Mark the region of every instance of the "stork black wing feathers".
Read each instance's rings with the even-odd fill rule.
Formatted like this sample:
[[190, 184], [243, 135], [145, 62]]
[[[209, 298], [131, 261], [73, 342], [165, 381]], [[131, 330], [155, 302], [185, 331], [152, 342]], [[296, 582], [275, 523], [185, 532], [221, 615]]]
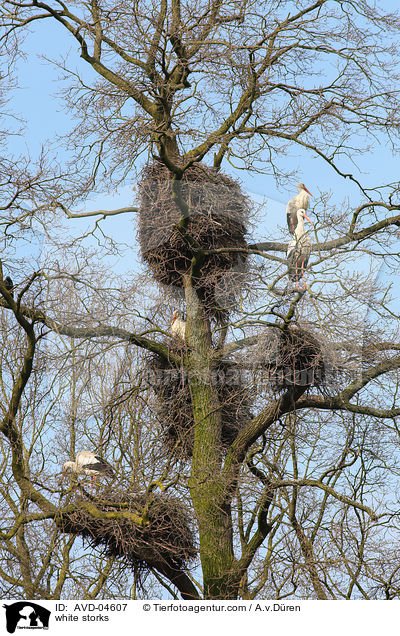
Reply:
[[304, 233], [298, 240], [294, 239], [290, 242], [287, 253], [288, 273], [290, 280], [295, 281], [299, 279], [303, 274], [308, 262], [311, 252], [311, 240], [308, 233]]
[[96, 455], [95, 458], [97, 460], [96, 463], [87, 464], [86, 463], [85, 468], [91, 470], [95, 470], [102, 473], [110, 476], [111, 477], [115, 476], [114, 475], [114, 471], [110, 464], [109, 464], [103, 459], [99, 456]]
[[9, 276], [6, 276], [4, 279], [4, 286], [11, 294], [13, 298], [13, 294], [14, 284], [12, 280]]
[[287, 213], [287, 223], [290, 233], [294, 234], [296, 228], [298, 223], [297, 216], [297, 208], [295, 204], [293, 202], [289, 201], [286, 211]]

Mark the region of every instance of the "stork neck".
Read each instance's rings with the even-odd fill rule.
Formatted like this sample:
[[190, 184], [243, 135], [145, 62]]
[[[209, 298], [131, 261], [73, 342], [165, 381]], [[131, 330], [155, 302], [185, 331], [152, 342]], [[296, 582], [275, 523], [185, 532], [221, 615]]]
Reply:
[[302, 190], [300, 190], [298, 197], [298, 198], [300, 201], [300, 207], [304, 209], [307, 209], [309, 204], [309, 196], [306, 191]]
[[295, 230], [295, 235], [298, 240], [304, 233], [304, 221], [303, 217], [298, 217], [298, 223]]

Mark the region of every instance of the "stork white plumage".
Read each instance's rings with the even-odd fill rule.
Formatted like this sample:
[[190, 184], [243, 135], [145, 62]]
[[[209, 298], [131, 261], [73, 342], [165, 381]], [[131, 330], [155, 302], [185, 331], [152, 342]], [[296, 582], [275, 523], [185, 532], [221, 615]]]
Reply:
[[288, 273], [289, 279], [292, 281], [296, 281], [296, 286], [299, 290], [299, 278], [303, 278], [304, 289], [306, 288], [304, 276], [304, 270], [308, 263], [311, 252], [311, 239], [308, 233], [304, 228], [304, 218], [311, 223], [313, 222], [308, 217], [304, 209], [299, 209], [297, 212], [297, 223], [293, 238], [288, 245], [287, 251]]
[[96, 477], [103, 476], [114, 477], [114, 471], [110, 464], [109, 464], [99, 456], [89, 451], [81, 451], [76, 456], [75, 462], [71, 461], [68, 461], [63, 464], [62, 480], [69, 470], [78, 475], [85, 475], [91, 478], [91, 494], [93, 490], [94, 481]]
[[185, 340], [186, 322], [179, 317], [179, 313], [176, 311], [174, 311], [171, 326], [171, 331], [174, 336], [184, 342]]
[[299, 209], [307, 210], [309, 206], [309, 196], [313, 196], [306, 187], [304, 183], [300, 182], [296, 186], [298, 194], [291, 198], [288, 203], [286, 209], [287, 218], [287, 222], [289, 230], [292, 234], [294, 233], [297, 225], [297, 213]]

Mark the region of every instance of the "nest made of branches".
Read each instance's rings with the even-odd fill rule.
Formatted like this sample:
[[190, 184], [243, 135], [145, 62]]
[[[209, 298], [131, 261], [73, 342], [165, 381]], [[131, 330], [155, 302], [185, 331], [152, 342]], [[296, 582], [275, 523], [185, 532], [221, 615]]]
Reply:
[[[181, 502], [164, 494], [159, 496], [152, 493], [147, 515], [148, 524], [141, 526], [126, 518], [103, 518], [95, 516], [83, 508], [78, 508], [72, 512], [64, 513], [57, 521], [57, 525], [63, 532], [74, 535], [79, 535], [94, 548], [101, 547], [106, 556], [113, 556], [122, 559], [137, 571], [154, 568], [160, 571], [166, 566], [175, 570], [182, 570], [196, 557], [197, 551], [188, 511]], [[121, 512], [123, 510], [133, 512], [140, 517], [146, 505], [146, 495], [130, 494], [109, 489], [101, 491], [102, 500], [95, 502], [95, 507], [105, 513]]]
[[[176, 368], [161, 356], [155, 354], [148, 357], [149, 381], [156, 395], [158, 415], [163, 434], [163, 442], [169, 451], [174, 450], [181, 458], [190, 458], [193, 452], [194, 436], [194, 420], [190, 389], [188, 377], [183, 368]], [[243, 369], [236, 366], [233, 362], [221, 361], [212, 373], [210, 380], [217, 389], [221, 412], [221, 450], [227, 449], [240, 431], [251, 419], [249, 394], [247, 388], [247, 381]], [[170, 352], [179, 353], [180, 349], [179, 345], [175, 344], [170, 347]]]
[[277, 391], [290, 387], [297, 386], [307, 388], [313, 386], [323, 388], [327, 377], [328, 365], [327, 358], [319, 341], [307, 330], [296, 325], [292, 325], [283, 330], [278, 327], [269, 330], [261, 344], [264, 349], [259, 358], [261, 365], [268, 369], [271, 387]]
[[[138, 188], [140, 200], [139, 223], [139, 240], [143, 259], [148, 265], [155, 279], [163, 285], [182, 289], [184, 285], [184, 275], [189, 273], [194, 255], [200, 250], [213, 250], [221, 248], [246, 248], [246, 228], [251, 208], [249, 198], [243, 194], [238, 183], [229, 177], [201, 164], [194, 164], [185, 171], [180, 181], [172, 182], [172, 174], [162, 163], [156, 162], [145, 167]], [[234, 305], [245, 280], [247, 253], [225, 252], [206, 256], [201, 264], [201, 273], [193, 278], [193, 284], [209, 315], [222, 319]], [[177, 189], [184, 206], [183, 211], [173, 193]], [[187, 220], [183, 228], [178, 225], [184, 216]]]

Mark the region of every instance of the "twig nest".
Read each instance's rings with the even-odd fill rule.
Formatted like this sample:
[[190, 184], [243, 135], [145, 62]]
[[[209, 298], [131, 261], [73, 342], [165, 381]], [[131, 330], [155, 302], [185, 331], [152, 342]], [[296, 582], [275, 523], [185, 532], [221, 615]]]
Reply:
[[[152, 355], [147, 362], [149, 372], [148, 376], [149, 382], [156, 395], [159, 420], [163, 431], [163, 441], [168, 450], [174, 449], [181, 458], [190, 458], [193, 452], [194, 434], [194, 419], [188, 375], [183, 368], [177, 368], [160, 356]], [[221, 450], [227, 449], [240, 431], [251, 418], [246, 380], [243, 369], [228, 361], [219, 363], [213, 372], [210, 380], [217, 389], [221, 412]], [[177, 345], [170, 349], [175, 353], [179, 351]]]
[[[162, 164], [157, 162], [145, 167], [138, 189], [140, 200], [139, 227], [139, 240], [143, 258], [150, 268], [155, 279], [164, 286], [182, 288], [184, 276], [190, 270], [193, 257], [203, 250], [214, 250], [222, 248], [246, 248], [246, 227], [250, 211], [250, 200], [242, 192], [238, 183], [229, 177], [201, 164], [195, 164], [186, 170], [181, 180], [173, 182], [171, 172]], [[243, 253], [226, 252], [204, 256], [200, 269], [200, 273], [194, 281], [195, 287], [209, 314], [219, 318], [222, 312], [227, 312], [235, 300], [245, 279], [247, 255]]]
[[[64, 533], [82, 536], [93, 548], [101, 546], [106, 555], [121, 558], [136, 570], [155, 568], [162, 572], [165, 566], [178, 570], [184, 569], [196, 556], [197, 552], [187, 509], [178, 500], [165, 496], [153, 496], [149, 507], [146, 525], [141, 526], [126, 518], [100, 518], [81, 508], [69, 513], [64, 513], [56, 523]], [[96, 508], [105, 513], [127, 511], [134, 512], [139, 518], [142, 514], [147, 501], [145, 495], [129, 495], [111, 490], [102, 491], [102, 501], [95, 503]]]
[[268, 369], [271, 386], [275, 390], [282, 390], [291, 386], [308, 387], [314, 386], [323, 387], [327, 374], [327, 362], [321, 345], [316, 338], [303, 328], [293, 324], [286, 329], [270, 328], [261, 342], [262, 352], [259, 348], [259, 363]]

